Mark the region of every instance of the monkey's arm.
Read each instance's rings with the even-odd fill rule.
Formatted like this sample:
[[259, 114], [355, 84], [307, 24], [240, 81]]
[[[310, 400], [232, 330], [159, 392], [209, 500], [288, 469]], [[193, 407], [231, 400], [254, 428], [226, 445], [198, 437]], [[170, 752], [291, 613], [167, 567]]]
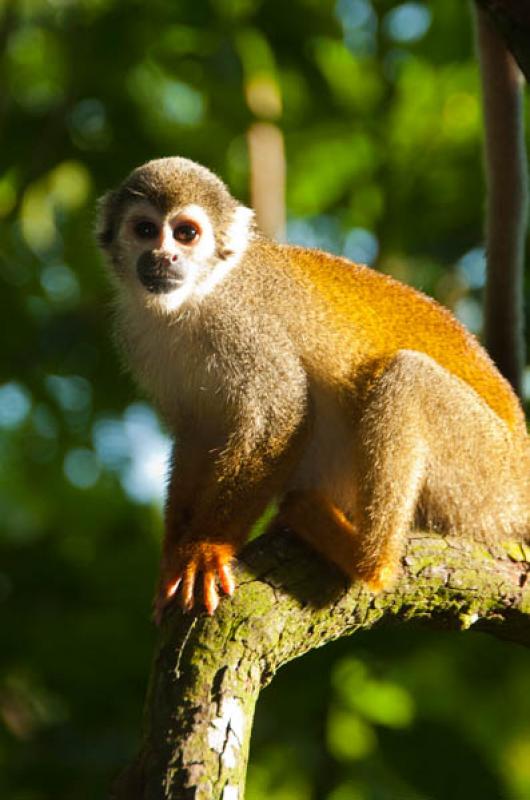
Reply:
[[[282, 485], [297, 459], [304, 437], [306, 418], [305, 381], [300, 379], [269, 395], [241, 396], [238, 403], [237, 423], [222, 448], [214, 452], [194, 441], [193, 431], [180, 439], [174, 458], [171, 473], [166, 514], [166, 525], [159, 586], [155, 600], [155, 618], [159, 621], [165, 607], [179, 589], [181, 605], [186, 609], [193, 608], [195, 591], [199, 583], [202, 599], [209, 613], [213, 613], [218, 603], [217, 580], [225, 592], [231, 594], [234, 586], [230, 562], [246, 539], [250, 529]], [[252, 385], [250, 390], [254, 395], [258, 388]]]

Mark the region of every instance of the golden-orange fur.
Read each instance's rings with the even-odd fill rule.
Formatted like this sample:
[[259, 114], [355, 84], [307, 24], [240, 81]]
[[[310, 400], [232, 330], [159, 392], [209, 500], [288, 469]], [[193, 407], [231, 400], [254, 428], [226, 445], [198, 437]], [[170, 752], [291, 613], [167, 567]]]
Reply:
[[350, 352], [352, 369], [369, 360], [377, 361], [381, 370], [389, 359], [400, 349], [418, 350], [430, 356], [447, 370], [468, 383], [511, 428], [524, 428], [525, 420], [520, 404], [510, 385], [500, 374], [486, 352], [477, 341], [449, 311], [434, 300], [387, 275], [317, 250], [288, 247], [293, 269], [298, 271], [313, 284], [329, 306], [333, 324], [340, 327], [345, 347]]

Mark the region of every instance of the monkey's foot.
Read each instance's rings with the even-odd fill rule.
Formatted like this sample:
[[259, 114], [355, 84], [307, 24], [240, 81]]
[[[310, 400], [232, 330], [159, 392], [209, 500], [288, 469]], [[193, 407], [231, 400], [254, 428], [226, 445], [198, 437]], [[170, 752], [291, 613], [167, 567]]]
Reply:
[[214, 613], [219, 603], [219, 595], [217, 583], [219, 583], [224, 593], [232, 595], [235, 589], [235, 581], [232, 573], [231, 562], [235, 554], [234, 547], [228, 543], [203, 542], [190, 542], [180, 545], [171, 553], [169, 565], [163, 562], [159, 589], [155, 598], [154, 609], [154, 621], [159, 624], [166, 607], [179, 592], [179, 603], [186, 612], [194, 607], [197, 588], [200, 592], [203, 604], [210, 615]]
[[392, 588], [396, 581], [398, 576], [398, 569], [395, 564], [385, 563], [371, 573], [370, 575], [363, 578], [370, 590], [376, 593]]

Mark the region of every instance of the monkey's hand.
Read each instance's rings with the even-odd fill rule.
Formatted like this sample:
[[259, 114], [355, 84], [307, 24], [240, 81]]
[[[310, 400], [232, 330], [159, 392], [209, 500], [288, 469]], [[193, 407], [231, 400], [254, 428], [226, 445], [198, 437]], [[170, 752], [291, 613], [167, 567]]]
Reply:
[[197, 587], [200, 587], [202, 601], [208, 613], [213, 614], [219, 604], [218, 581], [225, 594], [233, 595], [235, 587], [231, 566], [231, 562], [235, 554], [235, 547], [228, 542], [203, 541], [184, 541], [173, 546], [170, 553], [166, 553], [162, 561], [160, 581], [154, 604], [154, 618], [156, 623], [160, 624], [164, 610], [179, 591], [180, 606], [186, 611], [190, 611], [194, 606]]

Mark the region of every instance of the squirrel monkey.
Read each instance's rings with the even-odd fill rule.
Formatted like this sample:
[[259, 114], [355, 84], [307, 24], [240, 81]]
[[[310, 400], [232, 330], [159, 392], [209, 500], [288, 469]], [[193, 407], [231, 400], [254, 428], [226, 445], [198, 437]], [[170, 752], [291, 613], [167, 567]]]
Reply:
[[235, 587], [230, 564], [252, 526], [273, 498], [280, 499], [278, 518], [351, 578], [360, 578], [375, 590], [390, 586], [398, 571], [407, 531], [416, 523], [445, 533], [462, 531], [484, 541], [501, 536], [524, 538], [530, 531], [530, 456], [524, 416], [516, 396], [477, 341], [447, 310], [421, 293], [371, 269], [319, 251], [271, 242], [258, 230], [251, 211], [236, 201], [215, 174], [191, 161], [178, 157], [153, 160], [133, 171], [122, 185], [101, 199], [97, 239], [107, 257], [115, 289], [117, 337], [132, 372], [159, 409], [176, 440], [170, 476], [160, 581], [154, 609], [157, 620], [177, 592], [184, 610], [192, 608], [198, 594], [210, 614], [218, 607], [219, 587], [230, 595]]

